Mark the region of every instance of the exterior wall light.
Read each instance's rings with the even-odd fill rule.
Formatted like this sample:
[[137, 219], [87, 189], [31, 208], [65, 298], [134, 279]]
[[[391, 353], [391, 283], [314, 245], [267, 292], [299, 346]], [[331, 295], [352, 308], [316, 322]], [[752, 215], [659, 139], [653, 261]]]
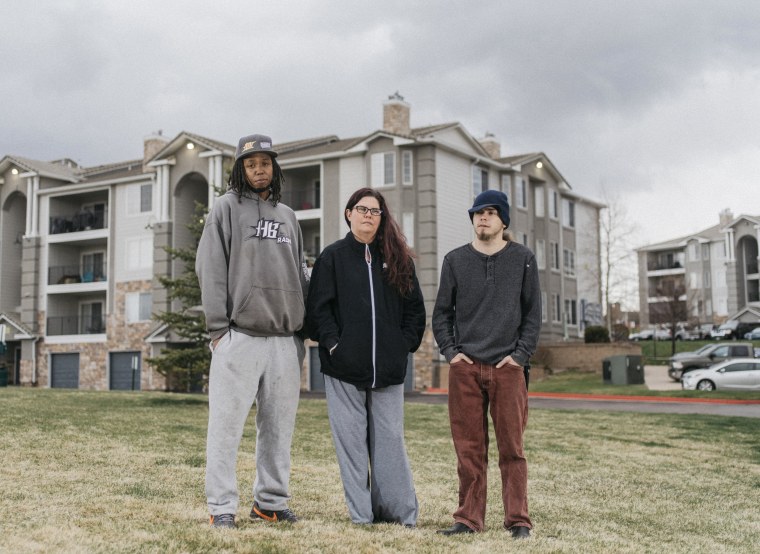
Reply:
[[16, 167], [12, 168], [11, 173], [14, 175], [18, 175], [19, 171]]
[[536, 167], [537, 169], [541, 169], [543, 167], [543, 163], [540, 161], [536, 163]]
[[186, 145], [186, 147], [188, 150], [192, 150], [196, 147], [195, 146], [192, 142], [188, 142]]

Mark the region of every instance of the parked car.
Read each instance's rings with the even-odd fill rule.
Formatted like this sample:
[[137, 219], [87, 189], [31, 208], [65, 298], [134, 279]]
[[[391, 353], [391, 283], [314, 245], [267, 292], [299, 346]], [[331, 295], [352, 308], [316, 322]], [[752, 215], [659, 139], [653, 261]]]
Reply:
[[683, 325], [679, 325], [676, 329], [676, 331], [674, 335], [676, 340], [696, 340], [700, 338], [700, 334], [698, 330]]
[[711, 336], [711, 332], [717, 329], [718, 326], [711, 323], [707, 323], [699, 325], [698, 329], [699, 339], [708, 339], [712, 338]]
[[711, 337], [715, 339], [737, 340], [745, 335], [744, 334], [758, 326], [758, 322], [743, 322], [736, 320], [729, 320], [719, 326], [718, 329], [711, 332]]
[[673, 355], [669, 361], [668, 375], [675, 381], [682, 380], [683, 376], [688, 373], [695, 370], [709, 367], [727, 359], [743, 357], [751, 358], [755, 356], [755, 351], [751, 343], [722, 344], [707, 344], [695, 352], [683, 352]]
[[735, 358], [720, 363], [705, 369], [701, 369], [690, 372], [682, 378], [682, 388], [686, 390], [701, 390], [705, 391], [722, 390], [740, 390], [755, 391], [760, 390], [760, 360], [753, 358]]
[[745, 333], [744, 337], [746, 341], [747, 340], [760, 340], [760, 327], [756, 327], [749, 332]]
[[637, 333], [630, 334], [628, 339], [633, 341], [650, 340], [655, 339], [658, 340], [671, 340], [671, 334], [670, 330], [666, 329], [644, 329]]

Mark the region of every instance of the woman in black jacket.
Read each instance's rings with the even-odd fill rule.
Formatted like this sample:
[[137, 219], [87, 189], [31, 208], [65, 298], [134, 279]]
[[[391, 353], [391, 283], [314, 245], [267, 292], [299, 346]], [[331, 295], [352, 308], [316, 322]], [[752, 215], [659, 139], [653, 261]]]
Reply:
[[311, 338], [319, 343], [321, 369], [324, 375], [329, 418], [347, 504], [352, 521], [356, 523], [395, 522], [409, 526], [417, 525], [418, 505], [403, 437], [403, 389], [408, 355], [419, 347], [425, 327], [425, 307], [414, 267], [412, 253], [388, 209], [383, 195], [371, 188], [362, 188], [353, 194], [346, 205], [344, 217], [351, 230], [344, 238], [327, 247], [318, 258], [312, 272], [307, 304], [307, 319]]

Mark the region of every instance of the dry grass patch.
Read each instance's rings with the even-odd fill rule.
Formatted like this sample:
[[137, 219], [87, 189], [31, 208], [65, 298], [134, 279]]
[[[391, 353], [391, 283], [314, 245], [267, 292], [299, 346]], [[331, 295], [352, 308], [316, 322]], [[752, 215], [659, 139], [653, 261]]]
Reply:
[[436, 535], [435, 530], [450, 525], [457, 494], [455, 462], [445, 405], [406, 404], [407, 442], [422, 512], [417, 530], [392, 525], [354, 526], [347, 516], [323, 400], [301, 400], [293, 451], [291, 506], [304, 521], [294, 526], [248, 522], [254, 467], [255, 428], [252, 415], [245, 432], [238, 465], [241, 495], [238, 530], [209, 529], [203, 489], [207, 406], [204, 396], [38, 390], [9, 388], [1, 391], [0, 402], [4, 425], [0, 434], [0, 505], [3, 515], [0, 552], [333, 552], [338, 553], [413, 552], [752, 552], [760, 541], [760, 437], [757, 419], [698, 416], [532, 410], [527, 433], [530, 504], [536, 533], [529, 542], [513, 543], [501, 528], [500, 484], [494, 446], [490, 453], [488, 531], [476, 536], [447, 538]]

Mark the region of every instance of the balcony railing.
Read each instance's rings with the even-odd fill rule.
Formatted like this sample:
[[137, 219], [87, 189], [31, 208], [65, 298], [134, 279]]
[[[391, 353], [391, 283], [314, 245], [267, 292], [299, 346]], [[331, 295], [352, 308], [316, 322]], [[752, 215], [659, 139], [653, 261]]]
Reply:
[[319, 198], [314, 189], [295, 190], [283, 191], [282, 198], [282, 202], [291, 208], [295, 211], [302, 210], [315, 209], [320, 208]]
[[106, 213], [101, 211], [95, 212], [87, 210], [81, 211], [74, 215], [66, 216], [56, 216], [50, 217], [50, 234], [56, 234], [106, 228]]
[[67, 266], [54, 266], [48, 268], [48, 285], [106, 281], [107, 279], [105, 264], [101, 264], [100, 266], [83, 268], [79, 265]]
[[652, 271], [672, 269], [679, 269], [683, 267], [679, 261], [675, 261], [671, 263], [665, 263], [649, 262], [647, 265], [647, 270]]
[[99, 334], [106, 333], [105, 318], [101, 317], [60, 316], [47, 317], [47, 336], [58, 335]]

